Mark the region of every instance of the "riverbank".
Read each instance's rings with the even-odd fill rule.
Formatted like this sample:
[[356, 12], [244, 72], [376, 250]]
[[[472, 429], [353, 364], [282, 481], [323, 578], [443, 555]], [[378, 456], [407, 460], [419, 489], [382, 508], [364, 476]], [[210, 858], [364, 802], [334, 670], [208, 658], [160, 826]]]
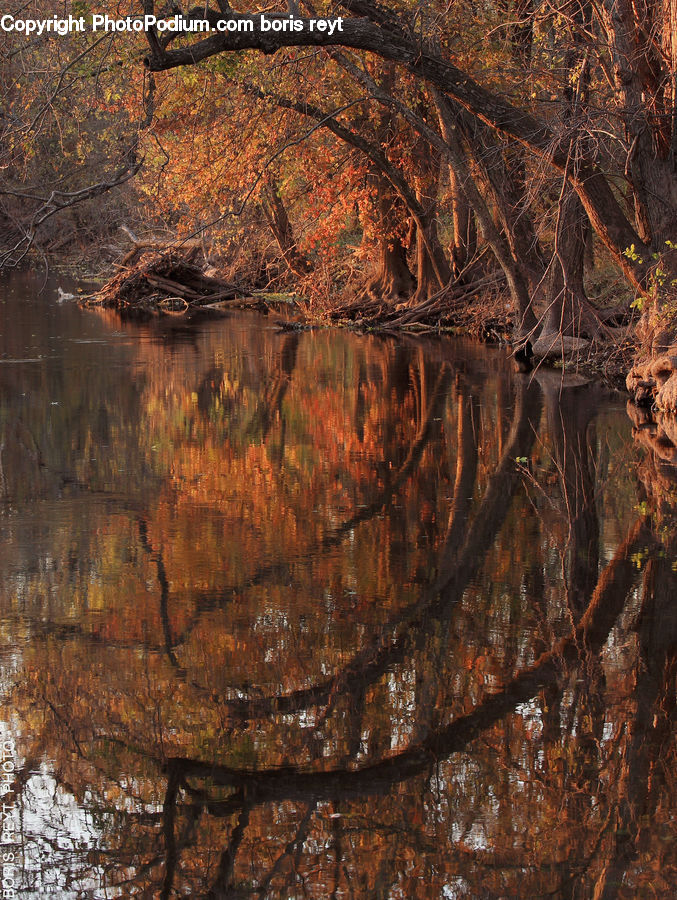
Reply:
[[[466, 284], [458, 282], [420, 302], [389, 303], [362, 292], [341, 301], [305, 298], [299, 294], [272, 292], [219, 277], [218, 271], [205, 263], [198, 248], [179, 245], [162, 246], [138, 243], [119, 261], [117, 273], [96, 292], [83, 300], [84, 305], [111, 307], [126, 315], [142, 316], [163, 315], [195, 317], [210, 314], [218, 315], [233, 309], [255, 309], [278, 317], [283, 330], [335, 327], [373, 333], [392, 334], [403, 333], [464, 334], [484, 343], [511, 346], [514, 327], [513, 308], [503, 280], [497, 273], [491, 273]], [[600, 310], [597, 332], [593, 337], [575, 337], [554, 333], [535, 342], [525, 368], [548, 367], [602, 379], [616, 387], [624, 386], [638, 349], [632, 328], [622, 311], [614, 318], [614, 311]]]

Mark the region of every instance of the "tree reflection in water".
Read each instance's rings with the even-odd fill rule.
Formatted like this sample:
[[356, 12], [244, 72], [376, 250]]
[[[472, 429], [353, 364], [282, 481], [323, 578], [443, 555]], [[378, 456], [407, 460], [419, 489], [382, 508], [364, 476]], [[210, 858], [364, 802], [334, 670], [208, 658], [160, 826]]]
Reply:
[[[26, 863], [22, 886], [37, 897], [51, 886], [77, 896], [332, 897], [673, 897], [676, 870], [674, 833], [675, 569], [673, 481], [650, 453], [638, 468], [616, 411], [594, 385], [512, 374], [498, 356], [468, 346], [322, 334], [278, 335], [251, 323], [198, 329], [189, 340], [169, 341], [145, 325], [112, 367], [63, 358], [40, 376], [13, 372], [0, 391], [7, 546], [1, 554], [5, 640], [12, 643], [17, 672], [7, 701], [19, 734], [21, 769], [16, 782]], [[44, 412], [55, 382], [60, 385], [58, 414]], [[20, 402], [20, 377], [43, 402]]]

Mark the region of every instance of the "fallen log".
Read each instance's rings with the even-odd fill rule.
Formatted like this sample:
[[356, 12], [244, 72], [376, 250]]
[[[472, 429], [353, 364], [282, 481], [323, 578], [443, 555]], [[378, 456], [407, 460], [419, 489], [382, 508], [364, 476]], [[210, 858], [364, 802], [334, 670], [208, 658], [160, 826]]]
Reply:
[[161, 290], [171, 293], [177, 294], [185, 298], [196, 299], [200, 296], [198, 292], [175, 281], [157, 276], [145, 275], [147, 281], [153, 286]]

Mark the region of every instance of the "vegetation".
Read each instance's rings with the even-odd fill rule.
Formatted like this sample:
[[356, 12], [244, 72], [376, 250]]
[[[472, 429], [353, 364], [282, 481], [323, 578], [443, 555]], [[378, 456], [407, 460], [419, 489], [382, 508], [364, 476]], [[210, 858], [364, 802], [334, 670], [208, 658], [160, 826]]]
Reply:
[[[675, 295], [677, 226], [677, 7], [674, 0], [535, 3], [531, 0], [312, 3], [304, 0], [234, 12], [225, 0], [193, 10], [153, 2], [63, 1], [59, 15], [182, 14], [185, 21], [235, 22], [234, 31], [0, 33], [2, 266], [17, 266], [35, 251], [120, 262], [107, 291], [129, 304], [174, 294], [163, 315], [135, 324], [102, 307], [88, 316], [70, 306], [20, 307], [7, 290], [0, 385], [0, 628], [5, 638], [0, 684], [17, 754], [3, 797], [15, 810], [21, 889], [36, 896], [373, 897], [673, 897], [677, 872], [674, 818], [677, 548]], [[541, 369], [527, 379], [471, 343], [266, 327], [252, 314], [210, 329], [187, 327], [181, 309], [202, 302], [229, 304], [256, 290], [300, 293], [308, 314], [401, 326], [471, 322], [514, 341], [523, 358], [632, 341], [641, 356], [628, 381], [638, 399], [662, 404], [659, 416], [631, 405], [633, 434], [645, 455], [637, 462], [625, 409], [611, 406], [601, 385]], [[9, 16], [53, 16], [54, 2], [9, 0]], [[342, 19], [332, 32], [309, 27], [321, 16]]]
[[[111, 33], [93, 30], [32, 40], [16, 33], [4, 35], [3, 181], [10, 261], [31, 242], [41, 221], [133, 179], [123, 216], [182, 237], [201, 235], [229, 278], [251, 286], [294, 285], [319, 307], [351, 293], [376, 299], [376, 306], [351, 306], [346, 315], [391, 315], [393, 305], [408, 304], [407, 321], [453, 321], [460, 301], [480, 313], [499, 288], [510, 300], [502, 318], [519, 342], [529, 337], [538, 354], [582, 346], [575, 338], [620, 339], [612, 328], [641, 309], [640, 343], [649, 356], [670, 347], [675, 323], [663, 311], [674, 307], [677, 225], [677, 14], [672, 3], [631, 4], [630, 0], [466, 3], [350, 0], [333, 5], [291, 4], [287, 10], [255, 5], [245, 14], [221, 0], [212, 8], [181, 9], [185, 30]], [[618, 302], [612, 311], [599, 309], [589, 295], [599, 264], [616, 271]], [[165, 6], [148, 0], [110, 9], [110, 15], [167, 15]], [[321, 15], [341, 22], [331, 31], [310, 26]], [[80, 1], [67, 8], [90, 21], [94, 10]], [[207, 18], [210, 32], [190, 32], [191, 23]], [[217, 30], [219, 21], [230, 22], [234, 30]], [[111, 227], [121, 218], [107, 215]]]

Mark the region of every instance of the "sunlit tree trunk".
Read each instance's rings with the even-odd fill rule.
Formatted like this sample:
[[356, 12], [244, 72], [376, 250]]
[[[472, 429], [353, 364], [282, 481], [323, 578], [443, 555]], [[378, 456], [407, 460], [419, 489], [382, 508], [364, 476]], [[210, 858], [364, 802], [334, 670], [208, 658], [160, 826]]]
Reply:
[[407, 249], [404, 244], [403, 226], [406, 216], [403, 204], [389, 181], [379, 171], [372, 171], [371, 179], [375, 193], [373, 208], [376, 225], [377, 253], [375, 275], [368, 285], [367, 291], [376, 298], [391, 302], [408, 298], [414, 287], [414, 278], [409, 268], [407, 257]]
[[283, 256], [285, 262], [291, 271], [298, 276], [306, 275], [311, 271], [311, 267], [306, 257], [300, 252], [286, 208], [280, 195], [278, 187], [270, 181], [266, 181], [262, 191], [262, 207], [270, 228]]

